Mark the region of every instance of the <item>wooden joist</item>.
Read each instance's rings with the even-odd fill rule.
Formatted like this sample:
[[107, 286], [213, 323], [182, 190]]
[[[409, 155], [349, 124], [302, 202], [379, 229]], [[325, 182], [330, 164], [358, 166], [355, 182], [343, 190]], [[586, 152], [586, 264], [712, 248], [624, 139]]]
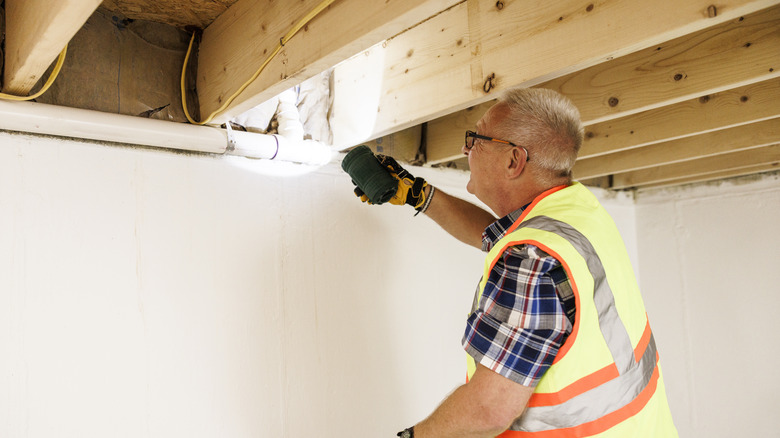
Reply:
[[[222, 113], [214, 119], [213, 123], [221, 123], [273, 97], [308, 78], [325, 70], [357, 53], [398, 33], [455, 4], [459, 0], [401, 0], [390, 2], [382, 0], [337, 0], [316, 17], [284, 46], [282, 50], [255, 81]], [[204, 31], [199, 53], [197, 86], [201, 114], [206, 116], [214, 112], [251, 77], [290, 29], [318, 5], [322, 0], [306, 0], [291, 2], [268, 0], [239, 0], [220, 16]]]
[[[539, 87], [555, 89], [571, 98], [580, 110], [583, 120], [588, 127], [586, 141], [580, 156], [585, 157], [611, 150], [620, 140], [630, 140], [624, 136], [620, 139], [610, 136], [612, 120], [642, 111], [667, 111], [661, 107], [694, 98], [698, 98], [748, 84], [780, 77], [780, 31], [780, 7], [774, 7], [749, 15], [741, 16], [727, 22], [621, 57], [539, 84]], [[488, 102], [470, 110], [458, 112], [429, 123], [428, 151], [431, 164], [446, 161], [459, 154], [459, 132], [471, 128], [493, 102]], [[653, 127], [652, 132], [664, 131]], [[637, 143], [636, 139], [631, 137], [630, 142]]]
[[[497, 91], [516, 85], [535, 85], [600, 63], [604, 61], [660, 44], [670, 39], [714, 26], [773, 5], [776, 1], [729, 0], [712, 9], [710, 1], [694, 0], [679, 2], [675, 0], [629, 1], [584, 4], [574, 0], [543, 2], [536, 0], [501, 2], [498, 8], [495, 2], [468, 0], [388, 41], [376, 60], [383, 63], [381, 89], [364, 90], [366, 95], [379, 97], [379, 101], [373, 110], [354, 116], [371, 124], [373, 137], [442, 116], [492, 99]], [[359, 76], [361, 72], [350, 69], [349, 61], [336, 68], [336, 75]], [[673, 14], [656, 14], [649, 11], [674, 11]]]
[[692, 99], [687, 101], [592, 125], [587, 128], [585, 140], [579, 154], [579, 159], [584, 159], [703, 133], [780, 116], [780, 77], [770, 80]]
[[588, 125], [671, 104], [689, 99], [780, 76], [780, 69], [775, 68], [780, 60], [780, 31], [780, 7], [774, 7], [752, 14], [738, 17], [721, 24], [653, 46], [626, 56], [609, 61], [580, 72], [547, 82], [544, 87], [555, 89], [574, 100]]
[[723, 180], [729, 178], [741, 177], [750, 175], [755, 176], [760, 173], [780, 171], [780, 160], [772, 162], [759, 164], [754, 166], [747, 166], [723, 171], [719, 171], [692, 176], [688, 176], [680, 178], [642, 185], [641, 189], [666, 187], [673, 186], [678, 186], [684, 184], [689, 184]]
[[647, 186], [669, 185], [674, 184], [720, 178], [737, 174], [742, 171], [746, 174], [778, 168], [780, 161], [780, 143], [768, 146], [724, 154], [658, 167], [614, 175], [611, 188], [620, 189]]
[[6, 30], [3, 92], [16, 95], [27, 95], [65, 46], [100, 4], [102, 0], [6, 0]]
[[642, 169], [650, 168], [705, 157], [760, 147], [780, 142], [780, 117], [768, 120], [705, 133], [700, 135], [681, 138], [612, 154], [608, 156], [578, 160], [573, 171], [575, 178], [584, 179], [627, 172]]

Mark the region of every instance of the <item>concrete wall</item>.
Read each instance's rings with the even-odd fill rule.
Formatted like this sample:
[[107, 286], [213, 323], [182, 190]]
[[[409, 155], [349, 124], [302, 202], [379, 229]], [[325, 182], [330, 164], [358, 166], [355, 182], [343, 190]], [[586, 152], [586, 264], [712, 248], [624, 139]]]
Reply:
[[[351, 184], [335, 163], [320, 169], [253, 160], [177, 154], [0, 133], [0, 437], [228, 437], [388, 436], [426, 416], [464, 378], [464, 356], [460, 346], [464, 322], [481, 269], [482, 254], [447, 237], [433, 222], [404, 208], [362, 205], [351, 194]], [[767, 186], [640, 196], [636, 209], [632, 197], [597, 192], [621, 229], [633, 260], [641, 262], [645, 300], [658, 339], [673, 411], [683, 436], [728, 437], [748, 420], [750, 437], [774, 434], [761, 414], [778, 403], [778, 380], [768, 371], [778, 351], [772, 339], [778, 323], [755, 310], [771, 309], [777, 287], [778, 234], [772, 232], [779, 204], [776, 178]], [[447, 191], [464, 197], [465, 173], [415, 169]]]
[[774, 313], [779, 303], [780, 281], [780, 233], [778, 229], [780, 213], [780, 177], [772, 176], [674, 189], [643, 192], [638, 195], [636, 213], [642, 290], [659, 346], [671, 406], [681, 436], [692, 437], [779, 436], [773, 408], [780, 405], [780, 383], [776, 363], [780, 359], [779, 322]]

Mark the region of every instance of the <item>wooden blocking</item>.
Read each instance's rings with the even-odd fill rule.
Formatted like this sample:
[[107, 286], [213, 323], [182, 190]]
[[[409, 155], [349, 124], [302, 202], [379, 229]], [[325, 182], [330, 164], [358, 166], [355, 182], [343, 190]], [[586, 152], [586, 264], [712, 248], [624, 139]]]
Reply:
[[368, 141], [363, 143], [376, 153], [391, 156], [400, 162], [408, 163], [417, 165], [422, 164], [421, 160], [422, 158], [420, 149], [421, 141], [422, 126], [418, 125], [404, 130]]

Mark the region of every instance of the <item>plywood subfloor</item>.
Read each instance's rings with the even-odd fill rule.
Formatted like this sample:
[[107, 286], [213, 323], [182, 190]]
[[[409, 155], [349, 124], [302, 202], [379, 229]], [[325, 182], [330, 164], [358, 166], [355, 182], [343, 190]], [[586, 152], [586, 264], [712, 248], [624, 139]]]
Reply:
[[131, 20], [145, 20], [169, 24], [181, 28], [192, 26], [202, 29], [210, 24], [221, 14], [238, 0], [104, 0], [103, 6], [109, 10], [118, 12]]

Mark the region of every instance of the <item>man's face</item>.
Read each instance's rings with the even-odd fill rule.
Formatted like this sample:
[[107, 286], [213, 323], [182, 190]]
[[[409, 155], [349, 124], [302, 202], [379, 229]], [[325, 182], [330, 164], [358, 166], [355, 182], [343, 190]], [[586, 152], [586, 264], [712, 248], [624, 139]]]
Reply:
[[[476, 139], [473, 147], [468, 151], [464, 145], [462, 151], [467, 155], [470, 169], [470, 178], [467, 184], [467, 191], [474, 195], [489, 206], [491, 205], [490, 200], [492, 195], [498, 195], [495, 192], [496, 184], [501, 174], [500, 158], [507, 150], [504, 145], [480, 139]], [[476, 124], [476, 132], [482, 135], [499, 137], [499, 133], [495, 131], [497, 126], [496, 122], [506, 109], [505, 104], [497, 104], [490, 108]]]

